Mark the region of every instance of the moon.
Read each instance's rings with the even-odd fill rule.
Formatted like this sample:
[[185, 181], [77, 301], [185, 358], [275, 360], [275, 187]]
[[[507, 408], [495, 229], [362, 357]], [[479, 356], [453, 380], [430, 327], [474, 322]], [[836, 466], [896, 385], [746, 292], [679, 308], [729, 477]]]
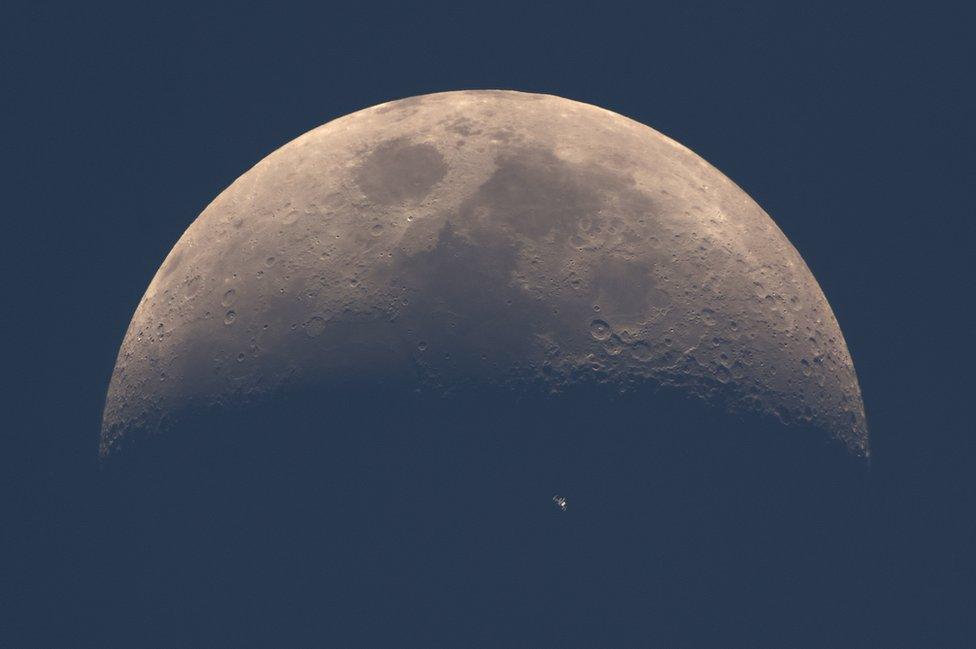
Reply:
[[458, 91], [419, 96], [369, 107], [311, 130], [264, 158], [216, 197], [182, 235], [150, 283], [125, 334], [108, 389], [99, 454], [108, 459], [166, 433], [195, 410], [231, 411], [309, 389], [328, 395], [351, 385], [383, 397], [396, 390], [446, 400], [485, 386], [558, 397], [587, 381], [630, 394], [667, 390], [731, 413], [750, 413], [781, 425], [784, 435], [821, 435], [861, 457], [870, 452], [859, 383], [843, 335], [820, 287], [800, 255], [764, 210], [734, 183], [689, 149], [640, 123], [599, 107], [548, 95], [503, 91]]

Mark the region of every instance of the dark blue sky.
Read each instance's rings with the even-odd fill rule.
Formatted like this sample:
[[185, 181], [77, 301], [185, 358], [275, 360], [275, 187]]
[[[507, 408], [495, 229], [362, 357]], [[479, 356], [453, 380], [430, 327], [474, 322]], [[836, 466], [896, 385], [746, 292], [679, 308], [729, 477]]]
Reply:
[[872, 435], [874, 507], [889, 546], [878, 548], [885, 581], [873, 586], [892, 596], [882, 617], [913, 645], [972, 646], [967, 617], [972, 608], [976, 451], [971, 401], [973, 384], [974, 130], [974, 15], [962, 4], [868, 5], [668, 3], [607, 7], [595, 2], [454, 7], [336, 8], [181, 8], [165, 3], [154, 9], [47, 5], [5, 10], [0, 32], [5, 209], [4, 336], [10, 383], [5, 389], [3, 497], [9, 508], [0, 533], [9, 544], [0, 574], [0, 646], [74, 646], [89, 610], [79, 603], [99, 582], [83, 576], [86, 498], [91, 498], [101, 409], [115, 354], [136, 303], [170, 247], [210, 199], [260, 158], [315, 125], [381, 101], [454, 88], [502, 88], [551, 93], [603, 106], [647, 124], [688, 146], [737, 182], [770, 213], [810, 265], [839, 319], [861, 380]]

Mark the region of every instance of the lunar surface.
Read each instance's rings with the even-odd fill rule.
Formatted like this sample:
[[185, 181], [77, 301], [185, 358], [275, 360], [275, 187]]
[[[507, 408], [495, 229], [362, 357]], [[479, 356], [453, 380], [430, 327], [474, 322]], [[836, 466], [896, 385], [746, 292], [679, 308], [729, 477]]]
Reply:
[[640, 123], [601, 108], [552, 96], [502, 91], [458, 91], [415, 97], [363, 109], [307, 132], [262, 160], [218, 196], [187, 229], [163, 263], [136, 309], [117, 358], [105, 405], [100, 453], [107, 458], [167, 431], [193, 409], [232, 410], [313, 387], [323, 394], [353, 386], [383, 395], [394, 388], [443, 400], [481, 385], [557, 396], [588, 380], [624, 393], [666, 389], [728, 411], [752, 413], [782, 424], [784, 435], [812, 429], [863, 457], [870, 450], [860, 390], [842, 332], [817, 282], [797, 251], [761, 207], [725, 176], [687, 148]]

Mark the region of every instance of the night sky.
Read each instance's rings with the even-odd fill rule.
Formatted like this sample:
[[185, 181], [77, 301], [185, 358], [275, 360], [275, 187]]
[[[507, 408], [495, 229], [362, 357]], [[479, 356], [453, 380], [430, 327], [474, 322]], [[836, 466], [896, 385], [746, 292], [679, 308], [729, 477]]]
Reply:
[[105, 585], [89, 563], [96, 506], [97, 444], [104, 397], [118, 348], [138, 300], [169, 249], [210, 200], [262, 157], [305, 131], [347, 113], [391, 99], [453, 89], [500, 88], [549, 93], [598, 105], [645, 123], [689, 147], [735, 181], [770, 214], [811, 267], [841, 324], [860, 379], [871, 433], [870, 519], [876, 551], [866, 622], [878, 646], [973, 646], [976, 438], [972, 412], [973, 176], [974, 165], [973, 12], [932, 2], [909, 9], [885, 5], [794, 8], [670, 3], [665, 7], [533, 6], [483, 4], [470, 8], [345, 8], [148, 9], [45, 5], [6, 9], [0, 23], [4, 177], [4, 337], [7, 366], [0, 494], [6, 510], [0, 528], [0, 647], [95, 647], [107, 617]]

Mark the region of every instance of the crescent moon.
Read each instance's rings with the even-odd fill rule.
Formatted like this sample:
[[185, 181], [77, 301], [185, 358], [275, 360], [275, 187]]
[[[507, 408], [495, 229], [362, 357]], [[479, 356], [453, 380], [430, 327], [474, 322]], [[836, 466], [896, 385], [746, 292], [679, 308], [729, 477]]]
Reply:
[[472, 386], [492, 385], [557, 395], [587, 379], [628, 391], [667, 388], [732, 411], [757, 413], [791, 428], [811, 427], [863, 457], [869, 449], [863, 404], [854, 366], [835, 316], [804, 260], [762, 208], [734, 183], [692, 151], [648, 127], [602, 108], [549, 95], [502, 91], [459, 91], [420, 96], [366, 108], [311, 130], [267, 156], [214, 199], [179, 239], [148, 286], [125, 335], [108, 390], [99, 449], [104, 458], [159, 434], [196, 409], [238, 409], [247, 403], [286, 398], [293, 390], [372, 385], [380, 396], [394, 385], [446, 400]]

